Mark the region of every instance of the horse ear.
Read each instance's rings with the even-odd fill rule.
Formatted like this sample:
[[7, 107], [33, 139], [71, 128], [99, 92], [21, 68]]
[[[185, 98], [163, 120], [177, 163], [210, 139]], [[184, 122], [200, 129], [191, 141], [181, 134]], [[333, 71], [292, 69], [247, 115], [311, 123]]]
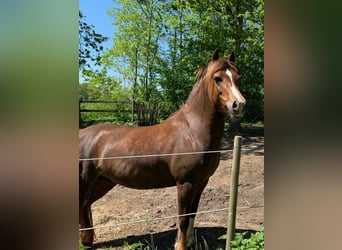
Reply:
[[229, 57], [229, 60], [230, 62], [235, 63], [235, 53], [233, 52], [232, 51]]
[[212, 61], [218, 60], [219, 58], [219, 53], [218, 49], [215, 49], [215, 50], [212, 56]]

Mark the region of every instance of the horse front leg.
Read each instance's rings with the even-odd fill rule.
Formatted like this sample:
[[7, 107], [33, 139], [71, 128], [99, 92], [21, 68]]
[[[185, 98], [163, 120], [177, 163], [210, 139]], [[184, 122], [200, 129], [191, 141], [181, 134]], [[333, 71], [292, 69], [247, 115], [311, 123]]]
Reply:
[[187, 247], [189, 247], [195, 244], [195, 242], [194, 225], [196, 214], [201, 196], [205, 187], [207, 186], [208, 180], [207, 180], [200, 184], [197, 184], [194, 188], [193, 196], [192, 196], [190, 208], [189, 213], [191, 214], [189, 220], [189, 224], [187, 230], [187, 239], [186, 244], [187, 242]]
[[193, 221], [190, 222], [190, 216], [181, 216], [188, 213], [190, 213], [189, 212], [191, 208], [191, 203], [193, 196], [194, 191], [193, 186], [191, 183], [186, 182], [181, 184], [177, 182], [178, 213], [179, 217], [178, 218], [178, 231], [177, 238], [175, 246], [175, 250], [186, 250], [187, 248], [187, 238], [188, 230], [190, 223], [193, 223]]

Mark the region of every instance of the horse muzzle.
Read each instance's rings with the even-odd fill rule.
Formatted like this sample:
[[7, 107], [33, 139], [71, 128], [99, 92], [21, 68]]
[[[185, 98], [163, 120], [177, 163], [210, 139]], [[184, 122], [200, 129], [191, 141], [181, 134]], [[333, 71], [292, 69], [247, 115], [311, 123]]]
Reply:
[[230, 112], [229, 112], [232, 118], [242, 118], [244, 114], [245, 110], [245, 106], [246, 102], [245, 100], [237, 101], [239, 100], [235, 100], [232, 102], [228, 102], [227, 105]]

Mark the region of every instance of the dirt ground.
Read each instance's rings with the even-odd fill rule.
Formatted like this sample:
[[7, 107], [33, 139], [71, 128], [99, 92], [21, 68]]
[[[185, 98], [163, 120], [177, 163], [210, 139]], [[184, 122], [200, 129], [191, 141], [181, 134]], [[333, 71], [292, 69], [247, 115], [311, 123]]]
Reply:
[[[177, 214], [176, 193], [176, 187], [150, 190], [137, 190], [116, 186], [103, 197], [92, 205], [94, 226], [110, 226], [95, 230], [96, 237], [94, 242], [93, 249], [111, 249], [115, 250], [126, 249], [124, 243], [132, 244], [138, 242], [153, 244], [159, 250], [173, 249], [177, 231], [176, 218], [172, 217]], [[248, 231], [252, 232], [260, 229], [264, 222], [264, 132], [263, 127], [251, 126], [245, 128], [242, 134], [243, 140], [240, 168], [238, 199], [238, 206], [236, 222], [237, 231]], [[195, 228], [199, 245], [207, 243], [210, 250], [225, 247], [225, 240], [216, 239], [226, 233], [229, 197], [230, 189], [231, 164], [232, 152], [221, 154], [220, 165], [210, 180], [202, 195], [198, 211], [207, 213], [201, 213], [196, 216]], [[233, 149], [233, 137], [226, 136], [223, 140], [222, 149]], [[258, 206], [255, 208], [247, 208], [245, 207]]]

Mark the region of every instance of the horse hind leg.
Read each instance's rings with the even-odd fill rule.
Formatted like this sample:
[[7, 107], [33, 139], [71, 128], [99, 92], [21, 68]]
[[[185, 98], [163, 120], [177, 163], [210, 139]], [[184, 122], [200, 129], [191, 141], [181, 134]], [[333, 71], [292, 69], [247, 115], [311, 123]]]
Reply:
[[[91, 206], [93, 202], [94, 202], [103, 196], [117, 184], [104, 177], [100, 176], [94, 182], [87, 186], [85, 183], [80, 181], [80, 189], [79, 218], [79, 222], [82, 228], [90, 228], [93, 226], [92, 217]], [[93, 244], [94, 236], [94, 229], [88, 229], [86, 230], [82, 230], [80, 234], [81, 243], [86, 246], [90, 246]]]
[[84, 231], [83, 229], [80, 233], [80, 239], [81, 243], [85, 246], [90, 246], [93, 244], [94, 236], [94, 230], [92, 229], [87, 229], [92, 227], [92, 219], [91, 211], [90, 207], [87, 207], [83, 206], [85, 207], [80, 207], [79, 216], [79, 222], [82, 230], [82, 228], [86, 229]]

